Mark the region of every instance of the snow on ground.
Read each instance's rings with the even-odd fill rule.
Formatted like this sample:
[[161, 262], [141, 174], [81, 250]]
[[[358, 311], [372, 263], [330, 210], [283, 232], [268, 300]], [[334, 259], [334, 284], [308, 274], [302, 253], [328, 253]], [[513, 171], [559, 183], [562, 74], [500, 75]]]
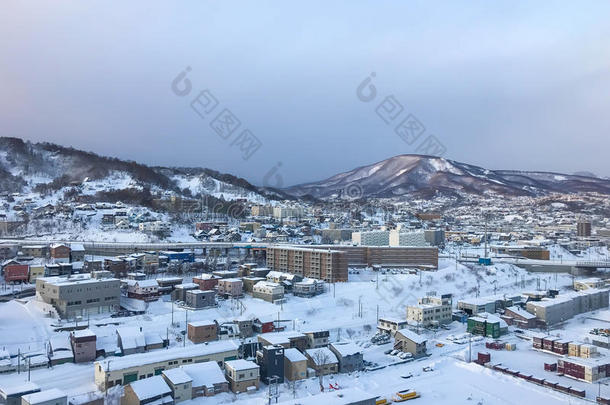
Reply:
[[[384, 365], [395, 363], [397, 358], [382, 353], [392, 345], [370, 346], [365, 344], [375, 332], [377, 316], [405, 318], [407, 305], [416, 303], [418, 298], [430, 292], [454, 294], [454, 302], [465, 297], [486, 296], [504, 293], [508, 294], [535, 289], [537, 277], [546, 277], [559, 288], [572, 284], [570, 275], [531, 274], [513, 265], [507, 264], [469, 268], [450, 259], [440, 259], [439, 271], [416, 273], [381, 274], [366, 270], [351, 270], [349, 282], [330, 285], [325, 293], [312, 299], [289, 296], [283, 305], [277, 305], [247, 296], [238, 302], [231, 300], [221, 301], [217, 308], [186, 312], [174, 305], [172, 326], [172, 304], [164, 299], [149, 304], [146, 314], [123, 318], [112, 318], [108, 315], [99, 315], [89, 319], [89, 327], [98, 335], [98, 347], [111, 352], [116, 349], [116, 329], [127, 326], [140, 328], [147, 333], [154, 332], [169, 338], [171, 347], [193, 344], [178, 339], [187, 321], [211, 319], [222, 321], [238, 317], [280, 319], [287, 330], [305, 331], [316, 329], [330, 329], [332, 341], [350, 341], [363, 346], [365, 360]], [[431, 358], [387, 367], [380, 370], [325, 377], [326, 382], [337, 382], [340, 387], [357, 387], [378, 395], [390, 395], [397, 390], [413, 388], [423, 393], [417, 403], [502, 403], [568, 403], [574, 399], [464, 362], [466, 346], [447, 341], [446, 335], [464, 333], [465, 326], [454, 321], [448, 330], [425, 331]], [[32, 297], [27, 304], [15, 301], [0, 304], [0, 348], [4, 347], [13, 355], [19, 349], [28, 352], [40, 352], [50, 339], [66, 333], [53, 331], [58, 321], [47, 317], [39, 304]], [[74, 396], [95, 390], [92, 365], [63, 364], [49, 369], [32, 370], [32, 380], [44, 388], [58, 387]], [[517, 352], [492, 353], [492, 362], [496, 360], [539, 370], [546, 354], [532, 356], [524, 343], [519, 342]], [[224, 394], [216, 397], [193, 400], [191, 404], [212, 404], [233, 402], [237, 399], [239, 403], [266, 403], [265, 385], [254, 395]], [[316, 378], [297, 383], [296, 396], [301, 397], [317, 393], [319, 389]], [[0, 384], [22, 382], [26, 376], [13, 373], [0, 376]], [[281, 400], [292, 399], [292, 389], [282, 384]], [[473, 359], [483, 342], [473, 344]], [[422, 367], [432, 364], [433, 372], [423, 372]], [[410, 373], [415, 377], [406, 380], [399, 376]], [[444, 343], [444, 347], [435, 347], [436, 342]], [[362, 313], [357, 310], [361, 303]]]

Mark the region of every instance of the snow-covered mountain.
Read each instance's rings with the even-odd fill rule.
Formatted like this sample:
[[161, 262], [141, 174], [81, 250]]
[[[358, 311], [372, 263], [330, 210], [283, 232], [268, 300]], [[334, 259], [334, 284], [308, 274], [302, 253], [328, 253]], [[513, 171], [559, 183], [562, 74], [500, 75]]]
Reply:
[[288, 187], [285, 191], [298, 197], [309, 196], [322, 199], [335, 197], [344, 198], [397, 197], [409, 195], [430, 196], [438, 194], [451, 195], [462, 193], [476, 194], [493, 193], [505, 195], [535, 195], [553, 192], [567, 193], [584, 192], [595, 192], [610, 194], [610, 180], [593, 177], [544, 172], [535, 172], [500, 170], [491, 170], [438, 157], [408, 154], [393, 157], [367, 166], [363, 166], [334, 176], [325, 180]]
[[81, 194], [107, 193], [128, 190], [145, 190], [154, 195], [162, 195], [173, 194], [189, 198], [197, 196], [209, 196], [225, 200], [244, 199], [255, 202], [261, 202], [273, 197], [241, 178], [203, 168], [178, 168], [152, 167], [134, 162], [100, 156], [93, 153], [49, 143], [33, 143], [17, 138], [0, 137], [0, 191], [5, 193], [12, 192], [37, 192], [47, 195], [59, 192], [76, 184], [81, 185]]

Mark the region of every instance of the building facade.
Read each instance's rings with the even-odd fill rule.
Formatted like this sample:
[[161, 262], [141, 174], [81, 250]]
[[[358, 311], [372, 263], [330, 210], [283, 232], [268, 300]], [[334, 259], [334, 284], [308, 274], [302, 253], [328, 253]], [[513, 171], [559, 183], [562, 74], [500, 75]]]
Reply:
[[343, 282], [348, 280], [348, 268], [347, 259], [345, 253], [335, 250], [329, 250], [292, 247], [288, 246], [284, 247], [275, 246], [267, 248], [266, 255], [267, 267], [277, 271], [281, 271], [299, 275], [299, 276], [313, 278], [323, 280], [327, 282]]
[[61, 317], [70, 318], [77, 316], [85, 316], [88, 314], [97, 314], [115, 311], [120, 305], [119, 299], [120, 295], [120, 280], [112, 278], [98, 279], [92, 278], [88, 275], [83, 274], [69, 277], [44, 277], [36, 279], [36, 291], [39, 297], [43, 302], [53, 305]]

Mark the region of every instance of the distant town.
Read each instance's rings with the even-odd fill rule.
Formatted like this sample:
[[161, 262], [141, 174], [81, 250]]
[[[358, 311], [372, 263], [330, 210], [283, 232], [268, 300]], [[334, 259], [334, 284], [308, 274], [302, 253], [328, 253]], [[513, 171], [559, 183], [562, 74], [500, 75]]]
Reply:
[[[503, 392], [524, 397], [525, 402], [561, 403], [610, 402], [610, 391], [605, 382], [610, 374], [609, 282], [610, 200], [602, 193], [554, 193], [536, 196], [461, 195], [397, 200], [379, 199], [318, 201], [270, 199], [244, 193], [216, 184], [219, 199], [239, 205], [239, 213], [220, 210], [183, 195], [161, 193], [149, 204], [108, 200], [84, 203], [80, 197], [100, 188], [100, 181], [87, 180], [64, 185], [51, 195], [37, 191], [4, 193], [0, 221], [2, 271], [0, 302], [0, 397], [7, 404], [163, 404], [184, 403], [381, 404], [423, 399], [445, 403], [455, 396], [477, 400], [477, 392], [460, 382], [470, 378], [478, 384], [501, 384]], [[195, 176], [185, 176], [184, 183], [203, 180]]]

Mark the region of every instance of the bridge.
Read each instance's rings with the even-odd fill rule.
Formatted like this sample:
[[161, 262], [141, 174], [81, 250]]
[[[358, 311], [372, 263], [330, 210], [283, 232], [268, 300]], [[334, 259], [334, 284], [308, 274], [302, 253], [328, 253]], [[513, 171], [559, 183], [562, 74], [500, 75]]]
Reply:
[[[576, 275], [587, 274], [602, 268], [610, 268], [610, 261], [597, 261], [575, 260], [540, 260], [515, 257], [491, 257], [492, 263], [507, 263], [522, 267], [529, 271], [534, 272], [567, 273]], [[464, 257], [461, 259], [457, 259], [461, 262], [478, 262], [478, 258], [470, 257]]]
[[248, 252], [254, 250], [265, 249], [270, 243], [226, 242], [174, 242], [152, 243], [130, 242], [107, 242], [85, 241], [63, 240], [46, 240], [0, 239], [3, 243], [16, 244], [20, 246], [35, 245], [45, 245], [57, 243], [69, 244], [82, 244], [87, 255], [93, 255], [106, 256], [123, 255], [133, 253], [149, 251], [160, 251], [201, 250], [205, 256], [208, 250], [222, 252], [227, 256], [232, 249], [242, 249]]

